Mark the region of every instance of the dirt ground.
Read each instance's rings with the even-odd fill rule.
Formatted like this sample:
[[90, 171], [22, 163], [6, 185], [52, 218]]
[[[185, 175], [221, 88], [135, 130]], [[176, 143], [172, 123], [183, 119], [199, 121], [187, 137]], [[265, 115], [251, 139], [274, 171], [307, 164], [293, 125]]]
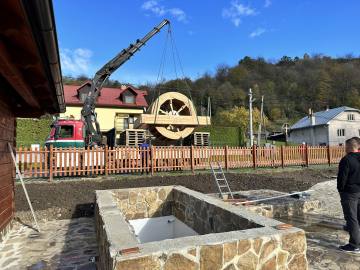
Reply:
[[[140, 176], [136, 178], [123, 176], [112, 177], [108, 179], [63, 180], [50, 183], [46, 182], [28, 182], [26, 186], [34, 208], [39, 220], [46, 220], [76, 218], [93, 216], [95, 194], [94, 190], [138, 187], [150, 186], [173, 185], [181, 185], [191, 189], [205, 193], [215, 193], [217, 191], [212, 174], [203, 173], [194, 175], [172, 175], [156, 176], [152, 177], [148, 176]], [[304, 168], [306, 169], [276, 170], [260, 170], [253, 173], [228, 173], [226, 176], [230, 186], [233, 191], [261, 189], [269, 189], [286, 192], [306, 190], [317, 183], [329, 180], [336, 174], [336, 168], [332, 168], [314, 169]], [[15, 205], [17, 214], [16, 215], [20, 221], [27, 222], [31, 220], [29, 209], [24, 193], [20, 184], [16, 184]]]

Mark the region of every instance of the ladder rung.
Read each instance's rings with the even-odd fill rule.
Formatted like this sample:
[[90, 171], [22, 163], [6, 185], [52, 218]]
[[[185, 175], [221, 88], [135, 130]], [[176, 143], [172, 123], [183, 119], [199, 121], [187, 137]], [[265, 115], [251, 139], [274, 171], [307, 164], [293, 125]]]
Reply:
[[215, 180], [219, 181], [220, 180], [225, 181], [227, 179], [223, 178], [218, 178]]
[[228, 188], [228, 186], [226, 185], [219, 185], [220, 188]]

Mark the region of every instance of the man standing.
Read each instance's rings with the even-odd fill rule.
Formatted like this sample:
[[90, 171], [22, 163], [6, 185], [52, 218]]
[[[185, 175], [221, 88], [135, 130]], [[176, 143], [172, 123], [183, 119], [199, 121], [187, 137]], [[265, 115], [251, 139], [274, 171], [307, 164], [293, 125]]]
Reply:
[[360, 146], [358, 143], [358, 138], [353, 138], [346, 140], [345, 145], [346, 156], [342, 158], [339, 164], [339, 168], [337, 180], [337, 188], [340, 194], [343, 211], [347, 229], [350, 235], [349, 243], [338, 248], [345, 252], [356, 253], [360, 254], [360, 232], [359, 227], [360, 211], [359, 207], [360, 195], [360, 154], [358, 150]]

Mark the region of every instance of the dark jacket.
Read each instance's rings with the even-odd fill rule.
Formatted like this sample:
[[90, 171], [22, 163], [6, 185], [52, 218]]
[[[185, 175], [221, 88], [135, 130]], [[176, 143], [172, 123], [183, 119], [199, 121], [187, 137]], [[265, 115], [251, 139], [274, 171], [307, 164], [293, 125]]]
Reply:
[[356, 193], [360, 193], [360, 153], [349, 153], [341, 159], [339, 164], [339, 168], [337, 180], [337, 188], [339, 192]]

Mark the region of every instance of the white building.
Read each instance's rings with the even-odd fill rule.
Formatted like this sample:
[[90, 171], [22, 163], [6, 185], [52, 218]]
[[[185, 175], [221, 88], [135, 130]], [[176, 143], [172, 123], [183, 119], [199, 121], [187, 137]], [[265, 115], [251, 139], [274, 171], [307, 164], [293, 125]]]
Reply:
[[357, 136], [358, 138], [360, 135], [360, 110], [344, 106], [314, 113], [301, 119], [291, 127], [288, 139], [289, 142], [298, 143], [300, 144], [305, 142], [310, 145], [328, 145], [332, 146], [337, 145], [343, 145], [346, 139]]

